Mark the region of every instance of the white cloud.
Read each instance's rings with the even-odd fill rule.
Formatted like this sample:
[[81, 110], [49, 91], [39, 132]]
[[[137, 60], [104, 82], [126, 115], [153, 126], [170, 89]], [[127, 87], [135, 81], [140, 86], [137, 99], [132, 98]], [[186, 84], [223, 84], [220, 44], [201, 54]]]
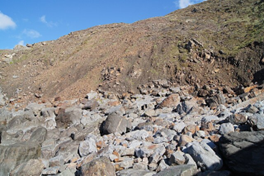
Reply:
[[179, 0], [179, 8], [184, 8], [188, 7], [188, 6], [193, 4], [194, 3], [189, 0]]
[[18, 42], [18, 45], [24, 45], [24, 41], [22, 40]]
[[27, 36], [31, 38], [37, 38], [41, 37], [41, 34], [38, 32], [34, 30], [29, 30], [25, 29], [22, 33]]
[[16, 26], [15, 22], [8, 16], [4, 14], [0, 11], [0, 29], [3, 30], [10, 28], [15, 28]]
[[178, 1], [174, 1], [174, 3], [176, 6], [177, 7], [181, 8], [180, 9], [188, 7], [190, 5], [192, 5], [200, 2], [207, 1], [205, 0], [176, 0]]
[[46, 16], [44, 15], [40, 17], [40, 21], [48, 26], [48, 27], [52, 27], [57, 26], [57, 24], [51, 21], [48, 22], [46, 19]]

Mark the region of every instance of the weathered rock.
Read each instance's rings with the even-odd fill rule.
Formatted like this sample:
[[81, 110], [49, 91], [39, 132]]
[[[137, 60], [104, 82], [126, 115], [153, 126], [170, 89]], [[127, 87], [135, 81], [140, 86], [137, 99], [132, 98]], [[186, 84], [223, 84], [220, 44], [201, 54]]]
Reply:
[[264, 130], [264, 115], [262, 114], [255, 114], [252, 116], [250, 116], [248, 122], [249, 120], [249, 124], [251, 124], [254, 128], [255, 126], [257, 130]]
[[24, 176], [28, 175], [33, 176], [41, 175], [43, 168], [44, 170], [44, 165], [42, 161], [38, 159], [30, 159], [29, 161], [25, 162], [24, 162], [16, 167], [15, 169], [10, 172], [10, 176]]
[[162, 108], [167, 107], [177, 107], [177, 106], [180, 102], [180, 96], [177, 94], [173, 94], [171, 95], [170, 95], [159, 104], [158, 107]]
[[115, 169], [113, 165], [111, 163], [108, 158], [104, 157], [100, 157], [102, 158], [95, 159], [89, 163], [82, 165], [81, 170], [83, 176], [100, 176], [102, 175], [113, 176], [117, 175], [115, 173]]
[[18, 165], [28, 161], [31, 159], [37, 159], [40, 155], [40, 146], [36, 143], [26, 142], [28, 143], [19, 143], [11, 145], [4, 146], [0, 145], [0, 175], [6, 175]]
[[42, 175], [54, 175], [59, 173], [60, 167], [58, 166], [54, 166], [56, 167], [51, 167], [47, 168], [42, 171]]
[[220, 170], [223, 164], [222, 159], [216, 155], [214, 151], [205, 143], [202, 143], [194, 142], [190, 144], [191, 145], [187, 148], [187, 152], [191, 155], [198, 165], [204, 169], [209, 170]]
[[182, 165], [186, 162], [185, 161], [184, 153], [180, 152], [181, 151], [177, 151], [172, 154], [171, 155], [170, 159], [170, 163], [174, 165], [174, 164], [178, 165]]
[[195, 175], [197, 172], [196, 166], [194, 165], [180, 165], [178, 166], [173, 166], [163, 170], [160, 172], [152, 176], [188, 176]]
[[76, 125], [80, 123], [80, 120], [82, 116], [82, 110], [80, 108], [72, 107], [68, 107], [70, 108], [62, 109], [64, 108], [59, 109], [59, 111], [57, 117], [55, 119], [58, 127], [64, 127], [64, 128], [68, 127], [72, 125]]
[[239, 175], [264, 175], [264, 159], [263, 161], [264, 153], [263, 147], [264, 135], [264, 131], [259, 131], [257, 132], [236, 132], [225, 134], [220, 138], [219, 143], [219, 148], [223, 155], [226, 165], [234, 174]]
[[7, 125], [7, 132], [11, 134], [13, 134], [21, 130], [24, 132], [25, 132], [39, 126], [39, 120], [36, 118], [35, 117], [32, 111], [21, 111], [10, 120]]
[[230, 123], [225, 123], [221, 124], [219, 131], [222, 135], [223, 134], [234, 132], [234, 126]]
[[127, 169], [128, 170], [124, 170], [117, 172], [117, 174], [115, 175], [120, 176], [140, 176], [138, 175], [143, 176], [151, 176], [155, 174], [156, 172], [149, 171], [145, 170]]
[[31, 142], [41, 144], [45, 141], [47, 136], [47, 132], [46, 128], [42, 127], [39, 127], [37, 128], [33, 131], [29, 140]]
[[102, 123], [101, 128], [101, 134], [109, 134], [117, 132], [121, 134], [124, 133], [125, 133], [131, 129], [131, 122], [125, 118], [121, 116], [116, 113], [113, 113], [109, 115], [106, 120]]

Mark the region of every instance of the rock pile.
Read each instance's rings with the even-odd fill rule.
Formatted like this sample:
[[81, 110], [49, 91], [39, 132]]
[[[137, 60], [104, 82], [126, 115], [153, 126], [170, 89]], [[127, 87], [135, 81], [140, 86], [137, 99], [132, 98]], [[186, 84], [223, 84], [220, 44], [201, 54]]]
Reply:
[[263, 86], [255, 86], [250, 90], [238, 95], [228, 87], [219, 88], [213, 85], [197, 86], [193, 87], [187, 86], [175, 87], [165, 80], [158, 80], [138, 88], [141, 94], [126, 93], [120, 95], [100, 90], [88, 93], [85, 99], [60, 101], [59, 98], [52, 102], [40, 103], [30, 103], [22, 110], [17, 111], [11, 110], [13, 105], [8, 103], [0, 109], [0, 175], [57, 175], [61, 176], [86, 175], [108, 175], [129, 176], [140, 175], [145, 176], [158, 175], [218, 175], [242, 174], [251, 175], [264, 175], [263, 164], [262, 160], [263, 156], [264, 126], [264, 92]]

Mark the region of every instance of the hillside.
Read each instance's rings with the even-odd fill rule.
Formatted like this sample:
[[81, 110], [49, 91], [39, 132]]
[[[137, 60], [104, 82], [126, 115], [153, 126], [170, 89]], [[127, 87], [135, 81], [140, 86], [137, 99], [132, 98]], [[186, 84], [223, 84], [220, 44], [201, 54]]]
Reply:
[[1, 75], [0, 86], [9, 98], [33, 99], [36, 95], [46, 98], [62, 97], [66, 99], [82, 97], [88, 92], [98, 88], [115, 91], [120, 93], [128, 91], [137, 91], [138, 86], [157, 79], [166, 79], [175, 84], [203, 85], [210, 83], [220, 86], [229, 86], [233, 88], [240, 85], [248, 86], [253, 82], [262, 82], [264, 77], [264, 0], [209, 0], [202, 3], [178, 10], [162, 17], [148, 19], [129, 24], [122, 23], [97, 26], [85, 30], [73, 32], [58, 39], [34, 44], [12, 50], [0, 50], [1, 67], [0, 71]]

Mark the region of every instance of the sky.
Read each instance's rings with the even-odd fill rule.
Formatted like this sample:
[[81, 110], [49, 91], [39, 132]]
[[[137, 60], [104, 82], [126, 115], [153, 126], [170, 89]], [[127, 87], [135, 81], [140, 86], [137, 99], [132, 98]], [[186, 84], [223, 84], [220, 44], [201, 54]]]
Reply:
[[203, 0], [134, 0], [130, 1], [120, 0], [98, 0], [94, 1], [90, 0], [46, 0], [38, 1], [28, 0], [24, 1], [20, 0], [0, 0], [0, 49], [11, 49], [18, 44], [22, 45], [31, 44], [43, 41], [55, 40], [62, 36], [74, 31], [77, 31], [89, 28], [94, 26], [107, 24], [124, 22], [125, 23], [131, 23], [153, 17], [163, 16], [172, 12], [178, 9], [184, 8], [190, 5], [202, 2]]

